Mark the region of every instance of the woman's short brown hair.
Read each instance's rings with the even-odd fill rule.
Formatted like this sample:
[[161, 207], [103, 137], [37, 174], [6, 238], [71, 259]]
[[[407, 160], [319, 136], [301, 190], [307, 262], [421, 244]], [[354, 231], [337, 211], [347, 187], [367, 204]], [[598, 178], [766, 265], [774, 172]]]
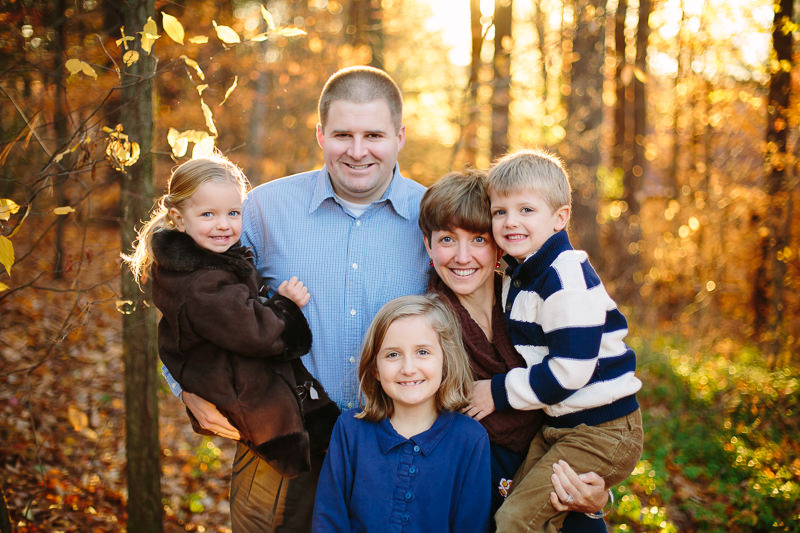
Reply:
[[432, 185], [424, 194], [420, 204], [419, 225], [425, 238], [429, 243], [433, 231], [451, 230], [461, 228], [478, 234], [491, 233], [491, 222], [490, 205], [487, 189], [487, 177], [485, 172], [475, 169], [468, 169], [463, 171], [449, 173]]
[[435, 404], [438, 412], [447, 410], [451, 411], [459, 409], [467, 404], [471, 392], [473, 379], [467, 355], [461, 337], [461, 332], [456, 318], [451, 310], [436, 294], [405, 296], [389, 301], [378, 311], [366, 333], [362, 348], [361, 358], [358, 371], [362, 412], [357, 417], [372, 421], [379, 421], [387, 417], [391, 417], [394, 411], [393, 400], [386, 395], [377, 377], [377, 357], [389, 327], [398, 319], [417, 316], [423, 316], [427, 318], [432, 328], [438, 335], [443, 354], [442, 382], [435, 396]]

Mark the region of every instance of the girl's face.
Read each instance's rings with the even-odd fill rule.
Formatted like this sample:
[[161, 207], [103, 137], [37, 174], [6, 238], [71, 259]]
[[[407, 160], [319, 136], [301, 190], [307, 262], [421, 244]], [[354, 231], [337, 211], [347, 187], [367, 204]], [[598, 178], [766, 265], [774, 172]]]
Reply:
[[216, 253], [221, 253], [226, 251], [239, 240], [242, 229], [242, 202], [241, 189], [234, 183], [230, 181], [219, 182], [209, 181], [200, 185], [189, 199], [184, 202], [180, 210], [176, 208], [170, 208], [170, 215], [177, 229], [188, 234], [199, 246]]
[[389, 327], [378, 352], [376, 366], [377, 377], [384, 391], [393, 401], [395, 413], [418, 411], [420, 416], [428, 416], [436, 414], [435, 396], [441, 384], [442, 380], [444, 358], [438, 334], [432, 328], [426, 316], [410, 316], [397, 319]]

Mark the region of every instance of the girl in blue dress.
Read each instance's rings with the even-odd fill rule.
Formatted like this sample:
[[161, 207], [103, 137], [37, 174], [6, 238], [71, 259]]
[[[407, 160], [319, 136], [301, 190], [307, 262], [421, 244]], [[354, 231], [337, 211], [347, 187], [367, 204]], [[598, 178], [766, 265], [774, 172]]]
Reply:
[[488, 435], [480, 424], [459, 411], [468, 401], [473, 380], [455, 316], [436, 295], [400, 297], [385, 304], [375, 317], [365, 337], [359, 369], [362, 408], [344, 412], [336, 423], [318, 484], [313, 519], [313, 532], [482, 532], [486, 530], [490, 511], [490, 460]]

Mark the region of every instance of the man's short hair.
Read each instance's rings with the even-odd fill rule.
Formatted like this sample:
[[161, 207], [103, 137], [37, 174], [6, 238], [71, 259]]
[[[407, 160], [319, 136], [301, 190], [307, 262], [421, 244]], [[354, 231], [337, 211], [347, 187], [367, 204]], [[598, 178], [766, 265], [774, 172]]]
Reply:
[[512, 194], [521, 190], [534, 190], [543, 196], [550, 208], [554, 211], [563, 206], [571, 206], [571, 193], [568, 175], [560, 158], [551, 152], [538, 149], [527, 149], [508, 154], [497, 161], [489, 171], [488, 180], [488, 192], [504, 195]]
[[330, 77], [323, 88], [318, 105], [319, 121], [324, 131], [331, 105], [334, 101], [341, 100], [358, 103], [365, 103], [380, 99], [384, 100], [388, 105], [395, 130], [399, 132], [402, 122], [402, 109], [403, 105], [401, 92], [398, 86], [387, 73], [382, 70], [368, 66], [354, 66], [341, 69]]

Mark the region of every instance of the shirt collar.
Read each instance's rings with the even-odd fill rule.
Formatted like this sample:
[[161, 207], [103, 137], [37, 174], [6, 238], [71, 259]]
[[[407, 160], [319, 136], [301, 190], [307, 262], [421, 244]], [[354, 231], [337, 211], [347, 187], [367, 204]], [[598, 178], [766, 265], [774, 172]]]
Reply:
[[446, 434], [449, 425], [457, 414], [449, 411], [444, 411], [438, 416], [431, 428], [409, 439], [402, 436], [394, 429], [388, 417], [379, 422], [379, 428], [377, 434], [377, 438], [380, 450], [384, 454], [389, 453], [392, 449], [405, 443], [410, 442], [420, 447], [421, 454], [429, 456]]
[[506, 271], [507, 275], [519, 279], [526, 284], [535, 279], [547, 268], [551, 265], [561, 252], [573, 249], [566, 230], [561, 230], [550, 237], [537, 252], [527, 257], [525, 261], [521, 263], [513, 257], [505, 254], [504, 259], [508, 265]]
[[[411, 192], [408, 185], [405, 180], [401, 175], [399, 169], [399, 165], [395, 165], [392, 180], [380, 200], [372, 203], [388, 202], [393, 208], [398, 215], [408, 220], [412, 219], [414, 210], [412, 209]], [[325, 200], [330, 199], [336, 203], [336, 197], [326, 166], [317, 171], [316, 179], [314, 183], [309, 208], [310, 213], [316, 211]]]

